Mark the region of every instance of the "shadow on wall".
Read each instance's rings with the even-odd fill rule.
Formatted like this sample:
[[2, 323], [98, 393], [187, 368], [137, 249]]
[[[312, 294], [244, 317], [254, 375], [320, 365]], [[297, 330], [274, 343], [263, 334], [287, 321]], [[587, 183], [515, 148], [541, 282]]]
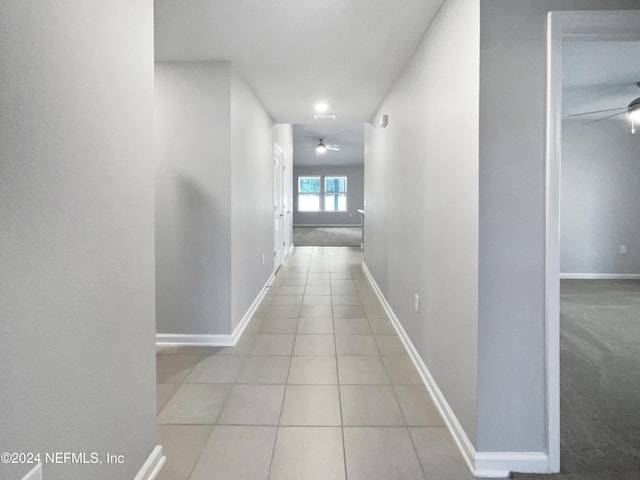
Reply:
[[228, 279], [230, 260], [228, 249], [221, 240], [228, 229], [229, 217], [221, 205], [216, 204], [216, 197], [210, 196], [196, 178], [175, 171], [170, 177], [174, 198], [172, 212], [162, 212], [162, 216], [167, 218], [156, 227], [160, 230], [156, 249], [157, 279], [157, 309], [159, 333], [218, 333], [229, 316], [229, 294]]
[[[203, 285], [206, 280], [207, 272], [205, 266], [208, 257], [206, 249], [205, 239], [206, 235], [204, 231], [209, 220], [216, 218], [214, 207], [210, 203], [197, 183], [191, 178], [181, 174], [176, 174], [176, 199], [178, 224], [177, 225], [176, 238], [182, 248], [179, 255], [182, 261], [184, 270], [192, 274], [191, 281], [195, 285]], [[174, 282], [182, 282], [182, 278], [174, 277]], [[184, 298], [185, 305], [190, 304], [189, 298]], [[195, 295], [200, 292], [190, 292]]]

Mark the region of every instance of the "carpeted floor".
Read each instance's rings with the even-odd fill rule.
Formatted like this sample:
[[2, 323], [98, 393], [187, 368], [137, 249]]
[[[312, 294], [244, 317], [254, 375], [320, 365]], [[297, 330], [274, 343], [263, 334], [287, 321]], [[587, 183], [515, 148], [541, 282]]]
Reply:
[[293, 242], [295, 246], [351, 246], [360, 247], [362, 232], [361, 227], [301, 227], [293, 226]]
[[515, 475], [514, 479], [547, 480], [640, 480], [640, 281], [628, 280], [562, 280], [561, 288], [561, 475]]

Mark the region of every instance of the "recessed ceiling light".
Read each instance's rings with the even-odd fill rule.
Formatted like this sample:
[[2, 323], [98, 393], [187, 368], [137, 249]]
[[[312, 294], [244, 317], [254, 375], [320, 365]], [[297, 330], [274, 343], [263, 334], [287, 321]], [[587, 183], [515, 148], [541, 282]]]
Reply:
[[323, 113], [327, 111], [329, 107], [326, 103], [320, 102], [318, 103], [316, 103], [314, 107], [317, 112], [322, 113]]

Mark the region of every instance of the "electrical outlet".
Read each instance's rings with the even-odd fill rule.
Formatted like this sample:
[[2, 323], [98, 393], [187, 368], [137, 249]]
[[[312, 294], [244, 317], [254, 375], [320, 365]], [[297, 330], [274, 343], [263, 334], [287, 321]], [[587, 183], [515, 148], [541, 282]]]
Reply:
[[420, 308], [420, 298], [418, 294], [415, 294], [414, 297], [414, 310], [417, 312], [419, 312]]
[[625, 254], [627, 253], [627, 249], [626, 245], [620, 245], [620, 254]]

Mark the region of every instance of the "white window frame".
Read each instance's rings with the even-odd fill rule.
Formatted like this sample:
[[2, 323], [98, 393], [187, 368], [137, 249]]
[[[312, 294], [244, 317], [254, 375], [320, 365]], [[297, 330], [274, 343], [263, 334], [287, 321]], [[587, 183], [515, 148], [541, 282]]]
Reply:
[[[346, 175], [328, 174], [330, 175], [298, 175], [296, 178], [297, 212], [302, 213], [327, 213], [331, 214], [348, 212], [348, 176]], [[300, 195], [311, 195], [311, 194], [300, 192], [300, 178], [320, 178], [320, 193], [319, 191], [320, 200], [319, 204], [320, 208], [319, 210], [300, 210]], [[325, 181], [326, 178], [344, 178], [345, 184], [345, 192], [335, 192], [338, 193], [344, 193], [345, 197], [345, 210], [326, 210], [326, 194], [327, 196]]]
[[[348, 212], [348, 177], [345, 175], [327, 175], [322, 177], [323, 203], [323, 207], [325, 212], [330, 213], [343, 213]], [[344, 194], [345, 198], [345, 206], [344, 210], [327, 210], [327, 194]], [[344, 183], [345, 187], [344, 192], [326, 192], [326, 178], [338, 178], [340, 179], [344, 178]]]
[[[300, 175], [296, 177], [297, 186], [296, 193], [297, 207], [297, 211], [301, 213], [317, 213], [323, 211], [323, 182], [324, 180], [322, 175]], [[319, 179], [320, 187], [319, 191], [317, 193], [300, 192], [300, 179], [304, 178], [309, 179]], [[300, 210], [300, 195], [306, 196], [317, 195], [319, 208], [318, 210]]]

